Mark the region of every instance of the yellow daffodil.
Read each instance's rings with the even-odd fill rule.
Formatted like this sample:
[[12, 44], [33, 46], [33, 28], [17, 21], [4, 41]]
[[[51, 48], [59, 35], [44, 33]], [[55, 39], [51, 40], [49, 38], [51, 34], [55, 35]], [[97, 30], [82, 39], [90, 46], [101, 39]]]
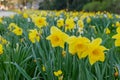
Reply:
[[3, 54], [3, 47], [0, 43], [0, 54]]
[[42, 69], [42, 71], [45, 72], [46, 70], [45, 66], [43, 64]]
[[22, 35], [23, 31], [22, 28], [16, 27], [12, 32], [17, 35]]
[[0, 23], [2, 23], [2, 18], [0, 18]]
[[47, 25], [46, 18], [44, 17], [35, 17], [34, 20], [35, 25], [39, 28], [41, 28]]
[[57, 70], [59, 71], [54, 71], [54, 75], [58, 77], [59, 76], [63, 73], [62, 72], [61, 70]]
[[46, 39], [50, 40], [52, 45], [52, 47], [56, 47], [59, 46], [63, 48], [64, 48], [64, 45], [65, 41], [68, 37], [68, 35], [63, 32], [56, 27], [54, 26], [52, 26], [50, 32], [51, 32], [51, 36], [50, 34]]
[[116, 23], [116, 27], [120, 27], [120, 22], [117, 21]]
[[109, 28], [105, 28], [105, 32], [106, 34], [110, 34], [110, 29]]
[[0, 37], [0, 42], [2, 45], [7, 44], [8, 41], [1, 36]]
[[83, 28], [84, 26], [84, 24], [82, 20], [78, 20], [78, 22], [77, 23], [80, 28]]
[[[115, 42], [115, 46], [117, 46], [115, 47], [120, 46], [120, 39], [116, 39]], [[115, 36], [120, 36], [120, 34], [118, 35]]]
[[33, 43], [37, 42], [35, 41], [39, 42], [40, 38], [40, 36], [37, 30], [35, 28], [34, 30], [30, 30], [29, 35], [29, 40]]
[[26, 18], [28, 18], [28, 14], [27, 13], [23, 13], [23, 17]]
[[90, 40], [85, 37], [80, 37], [82, 36], [78, 37], [72, 36], [69, 38], [68, 38], [67, 42], [69, 45], [69, 52], [73, 55], [77, 53], [77, 54], [79, 58], [80, 59], [86, 57], [88, 54], [87, 49], [88, 51], [88, 46], [90, 42]]
[[118, 31], [116, 32], [118, 33], [111, 38], [116, 39], [115, 42], [115, 46], [120, 46], [120, 27], [118, 27], [116, 31]]
[[88, 55], [90, 64], [92, 65], [96, 62], [98, 61], [102, 61], [102, 63], [105, 59], [104, 50], [107, 50], [105, 47], [100, 45], [102, 41], [101, 38], [98, 38], [94, 40], [90, 43], [88, 51], [89, 51], [89, 54]]
[[18, 27], [15, 23], [10, 23], [8, 27], [9, 30], [11, 31]]
[[63, 27], [64, 25], [64, 19], [60, 19], [58, 20], [57, 21], [57, 26], [59, 27]]
[[66, 19], [65, 24], [65, 30], [70, 30], [74, 29], [75, 25], [74, 21], [71, 17], [70, 19]]
[[90, 23], [91, 22], [91, 18], [89, 16], [86, 20], [87, 23]]
[[23, 31], [21, 27], [20, 29], [19, 26], [18, 26], [14, 23], [10, 23], [8, 29], [14, 33], [14, 34], [18, 35], [22, 35]]

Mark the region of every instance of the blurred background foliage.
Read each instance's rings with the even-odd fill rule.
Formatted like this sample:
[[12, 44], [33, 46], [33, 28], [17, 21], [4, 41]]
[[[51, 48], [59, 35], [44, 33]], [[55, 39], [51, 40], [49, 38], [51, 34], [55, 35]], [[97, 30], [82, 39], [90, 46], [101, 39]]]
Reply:
[[63, 1], [59, 0], [45, 0], [38, 5], [40, 6], [39, 9], [52, 10], [57, 10], [66, 9], [70, 11], [72, 10], [73, 12], [73, 10], [82, 11], [80, 10], [89, 11], [108, 11], [114, 13], [120, 13], [120, 0], [61, 0]]

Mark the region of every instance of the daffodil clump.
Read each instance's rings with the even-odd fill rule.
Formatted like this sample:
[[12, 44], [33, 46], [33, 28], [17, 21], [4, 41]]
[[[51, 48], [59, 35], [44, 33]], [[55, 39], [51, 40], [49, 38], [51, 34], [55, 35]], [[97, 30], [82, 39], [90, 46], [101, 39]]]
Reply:
[[0, 74], [0, 79], [3, 80], [10, 80], [8, 79], [15, 80], [120, 80], [119, 75], [120, 57], [120, 17], [119, 15], [110, 13], [105, 11], [103, 12], [98, 11], [98, 12], [71, 11], [62, 10], [60, 11], [52, 10], [54, 11], [46, 10], [31, 10], [19, 11], [21, 10], [15, 12], [19, 13], [18, 14], [10, 16], [11, 17], [4, 17], [0, 18]]
[[15, 34], [19, 36], [22, 35], [23, 31], [22, 28], [21, 28], [14, 23], [10, 23], [8, 29]]

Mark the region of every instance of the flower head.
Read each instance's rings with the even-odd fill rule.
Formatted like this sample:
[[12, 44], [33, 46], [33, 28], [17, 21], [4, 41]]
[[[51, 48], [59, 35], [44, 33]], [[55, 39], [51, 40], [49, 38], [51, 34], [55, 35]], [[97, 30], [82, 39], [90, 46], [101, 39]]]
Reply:
[[83, 28], [84, 26], [84, 24], [82, 20], [78, 20], [78, 22], [77, 23], [80, 28]]
[[105, 28], [105, 32], [106, 34], [110, 34], [110, 29], [109, 28]]
[[0, 37], [0, 43], [3, 45], [8, 43], [8, 41], [1, 36]]
[[52, 34], [48, 36], [47, 39], [51, 41], [52, 47], [56, 47], [59, 46], [63, 48], [64, 48], [64, 45], [65, 41], [68, 37], [68, 35], [63, 32], [56, 27], [54, 26], [52, 26], [50, 31], [51, 33]]
[[34, 30], [30, 30], [29, 35], [29, 40], [33, 43], [35, 43], [37, 40], [39, 43], [40, 37], [38, 32], [35, 28]]
[[35, 17], [34, 20], [35, 25], [39, 28], [43, 28], [42, 27], [47, 25], [46, 18], [44, 17]]
[[65, 30], [69, 30], [74, 29], [75, 26], [74, 19], [70, 18], [71, 19], [66, 19], [65, 24]]
[[96, 62], [98, 61], [102, 61], [102, 63], [105, 59], [104, 50], [107, 50], [105, 47], [100, 45], [102, 41], [100, 38], [98, 38], [94, 40], [90, 43], [89, 50], [88, 49], [89, 53], [88, 55], [90, 64], [92, 65]]
[[87, 23], [90, 23], [91, 22], [91, 18], [89, 16], [86, 20]]
[[120, 27], [118, 27], [116, 31], [118, 31], [116, 32], [118, 33], [111, 38], [116, 39], [115, 42], [115, 46], [120, 46]]
[[61, 19], [57, 20], [57, 26], [60, 27], [64, 26], [64, 19]]
[[73, 56], [74, 54], [75, 56], [76, 52], [79, 58], [80, 59], [86, 57], [88, 54], [87, 49], [88, 51], [88, 45], [90, 42], [90, 40], [85, 37], [80, 37], [82, 36], [78, 37], [72, 36], [69, 38], [68, 38], [67, 42], [69, 45], [69, 51]]
[[62, 72], [61, 70], [57, 70], [59, 71], [54, 71], [54, 75], [58, 77], [59, 76], [63, 73]]
[[22, 28], [16, 27], [12, 32], [16, 34], [17, 35], [22, 35], [23, 31]]

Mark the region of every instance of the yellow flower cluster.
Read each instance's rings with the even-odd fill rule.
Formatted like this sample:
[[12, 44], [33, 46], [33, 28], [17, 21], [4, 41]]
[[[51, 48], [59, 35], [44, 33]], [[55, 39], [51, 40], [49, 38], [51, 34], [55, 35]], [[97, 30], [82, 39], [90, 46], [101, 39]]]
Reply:
[[87, 56], [89, 57], [90, 64], [92, 65], [96, 62], [98, 61], [102, 61], [103, 62], [105, 58], [104, 54], [104, 50], [107, 50], [105, 47], [100, 45], [102, 41], [100, 38], [94, 39], [91, 43], [90, 40], [88, 38], [79, 36], [80, 37], [73, 36], [69, 37], [68, 35], [64, 33], [54, 26], [52, 26], [51, 29], [51, 35], [50, 35], [46, 38], [51, 41], [52, 47], [55, 47], [59, 46], [63, 48], [64, 48], [64, 45], [66, 41], [69, 45], [69, 52], [73, 55], [77, 54], [79, 58], [79, 59], [84, 58]]
[[20, 34], [21, 36], [23, 32], [22, 28], [18, 27], [15, 23], [10, 23], [8, 29], [14, 33], [15, 34], [19, 36]]
[[105, 47], [100, 45], [102, 41], [100, 38], [98, 38], [94, 40], [91, 42], [90, 41], [90, 40], [84, 37], [81, 37], [81, 36], [77, 38], [78, 37], [73, 36], [71, 37], [67, 40], [67, 42], [69, 45], [69, 52], [73, 55], [75, 55], [77, 52], [77, 56], [78, 54], [79, 59], [84, 58], [87, 56], [89, 57], [90, 64], [93, 65], [95, 62], [100, 61], [104, 61], [104, 52], [102, 51], [107, 50]]

